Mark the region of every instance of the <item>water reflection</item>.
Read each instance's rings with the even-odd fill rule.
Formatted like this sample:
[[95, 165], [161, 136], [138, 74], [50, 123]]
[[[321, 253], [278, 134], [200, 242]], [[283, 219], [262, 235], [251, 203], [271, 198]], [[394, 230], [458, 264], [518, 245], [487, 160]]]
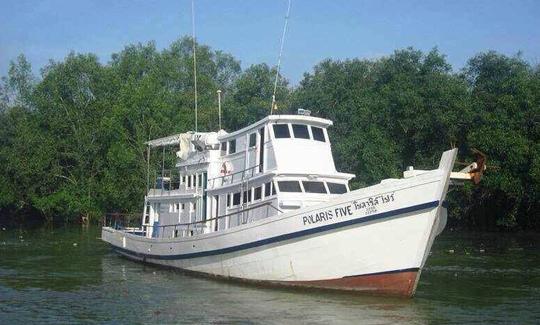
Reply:
[[409, 324], [440, 323], [535, 323], [540, 309], [540, 259], [538, 235], [505, 236], [486, 234], [461, 234], [446, 232], [436, 243], [421, 278], [416, 297], [412, 299], [382, 298], [335, 292], [266, 288], [195, 277], [167, 269], [139, 264], [120, 257], [99, 240], [99, 228], [68, 227], [64, 228], [27, 231], [12, 230], [0, 232], [0, 324], [41, 322], [46, 323], [186, 323], [295, 324], [299, 323], [336, 324], [362, 323], [367, 324], [405, 323]]
[[318, 291], [264, 288], [248, 285], [233, 284], [223, 281], [190, 276], [179, 272], [141, 265], [123, 259], [108, 255], [102, 261], [104, 284], [111, 288], [112, 300], [120, 299], [124, 301], [121, 306], [129, 306], [134, 310], [143, 310], [141, 314], [145, 322], [154, 322], [165, 323], [179, 321], [197, 323], [203, 322], [250, 323], [296, 323], [300, 321], [310, 323], [340, 323], [345, 324], [356, 323], [360, 320], [366, 324], [382, 324], [401, 322], [412, 323], [423, 323], [422, 311], [413, 300], [362, 296], [352, 294]]
[[99, 234], [96, 227], [88, 228], [75, 227], [61, 228], [44, 227], [32, 230], [21, 230], [1, 231], [0, 236], [1, 263], [0, 268], [0, 280], [2, 284], [16, 289], [35, 288], [63, 291], [70, 291], [82, 286], [96, 284], [100, 282], [101, 267], [100, 263], [103, 253], [108, 250], [95, 239]]

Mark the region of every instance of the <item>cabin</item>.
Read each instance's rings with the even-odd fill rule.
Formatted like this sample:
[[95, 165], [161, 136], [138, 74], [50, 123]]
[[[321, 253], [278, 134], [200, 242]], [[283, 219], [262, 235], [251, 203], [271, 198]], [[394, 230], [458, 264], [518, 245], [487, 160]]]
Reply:
[[145, 209], [143, 217], [143, 226], [147, 237], [184, 237], [224, 230], [278, 214], [328, 201], [335, 196], [349, 191], [348, 181], [355, 175], [336, 171], [331, 149], [331, 145], [327, 130], [332, 124], [330, 120], [304, 115], [271, 115], [236, 132], [189, 132], [147, 142], [149, 149], [168, 146], [178, 146], [176, 166], [170, 170], [163, 169], [161, 175], [156, 177], [145, 198]]

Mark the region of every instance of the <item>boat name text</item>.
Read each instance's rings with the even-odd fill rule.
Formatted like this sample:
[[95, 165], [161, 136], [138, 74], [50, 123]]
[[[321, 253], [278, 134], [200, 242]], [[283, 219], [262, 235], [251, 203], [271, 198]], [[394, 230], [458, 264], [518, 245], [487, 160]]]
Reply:
[[365, 216], [373, 214], [377, 212], [377, 206], [395, 201], [394, 192], [393, 193], [370, 197], [362, 200], [356, 200], [334, 208], [302, 216], [303, 225], [310, 225], [331, 220], [350, 216], [358, 211], [362, 211]]

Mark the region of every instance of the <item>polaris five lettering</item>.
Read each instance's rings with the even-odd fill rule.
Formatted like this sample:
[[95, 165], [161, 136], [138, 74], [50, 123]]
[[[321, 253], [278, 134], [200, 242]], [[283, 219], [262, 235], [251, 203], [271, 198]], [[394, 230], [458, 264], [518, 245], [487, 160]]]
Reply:
[[395, 201], [394, 192], [391, 193], [372, 197], [361, 200], [357, 200], [350, 202], [345, 205], [322, 211], [316, 212], [302, 216], [303, 225], [310, 225], [322, 222], [327, 222], [334, 219], [339, 219], [345, 217], [352, 216], [355, 212], [359, 211], [361, 215], [365, 216], [377, 213], [377, 205], [384, 205], [389, 203]]
[[335, 218], [340, 218], [353, 215], [353, 208], [351, 204], [344, 206], [340, 207], [336, 207], [335, 209], [318, 212], [313, 214], [305, 215], [302, 218], [304, 226], [305, 225], [313, 224], [334, 219]]

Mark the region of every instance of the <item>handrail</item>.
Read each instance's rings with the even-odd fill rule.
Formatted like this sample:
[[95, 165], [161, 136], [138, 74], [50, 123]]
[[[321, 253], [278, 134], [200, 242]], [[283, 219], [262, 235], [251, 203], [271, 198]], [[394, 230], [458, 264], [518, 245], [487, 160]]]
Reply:
[[225, 183], [225, 178], [230, 178], [230, 183], [231, 185], [234, 181], [234, 176], [240, 174], [242, 174], [240, 181], [244, 181], [246, 178], [246, 172], [250, 171], [250, 175], [248, 179], [252, 177], [256, 174], [255, 171], [259, 169], [259, 165], [255, 165], [255, 166], [250, 167], [234, 173], [220, 176], [208, 179], [208, 184], [210, 185], [211, 183], [211, 188], [215, 188], [215, 181], [219, 179], [221, 179], [221, 185], [222, 187]]
[[[281, 213], [283, 211], [273, 205], [272, 202], [263, 202], [263, 203], [251, 206], [247, 208], [237, 211], [212, 218], [204, 220], [195, 221], [187, 223], [181, 223], [165, 225], [148, 225], [142, 224], [140, 229], [145, 233], [151, 228], [153, 233], [155, 228], [158, 230], [156, 238], [164, 238], [164, 234], [166, 229], [174, 228], [175, 232], [169, 237], [173, 238], [177, 237], [176, 231], [180, 227], [185, 228], [179, 230], [185, 230], [186, 234], [190, 232], [190, 231], [204, 229], [200, 225], [237, 215], [256, 209], [264, 207], [269, 207]], [[120, 230], [128, 228], [128, 227], [122, 225], [122, 222], [118, 223], [118, 218], [115, 218], [113, 224], [109, 225], [115, 229]], [[106, 214], [104, 222], [104, 226], [107, 226], [106, 219], [107, 216], [119, 217], [122, 216], [134, 216], [134, 214], [116, 214]], [[182, 235], [181, 237], [187, 237], [188, 235]], [[242, 223], [247, 223], [247, 221]]]
[[265, 206], [269, 206], [282, 214], [282, 210], [278, 208], [273, 206], [271, 202], [264, 202], [261, 204], [256, 205], [258, 206], [252, 206], [235, 212], [219, 216], [212, 218], [209, 219], [196, 221], [188, 223], [182, 223], [166, 225], [151, 226], [154, 227], [162, 227], [183, 226], [187, 226], [195, 224], [211, 222], [210, 221], [218, 220], [223, 218], [232, 216], [241, 213], [259, 208]]

